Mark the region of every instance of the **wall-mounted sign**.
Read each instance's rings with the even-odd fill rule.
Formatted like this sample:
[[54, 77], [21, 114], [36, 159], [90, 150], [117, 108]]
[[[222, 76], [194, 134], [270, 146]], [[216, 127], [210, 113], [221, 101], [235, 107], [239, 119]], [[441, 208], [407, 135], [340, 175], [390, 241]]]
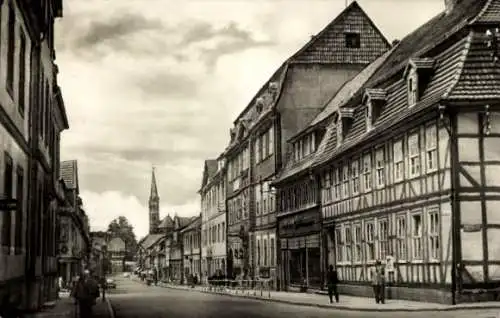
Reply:
[[474, 232], [479, 232], [481, 230], [482, 226], [481, 224], [463, 224], [463, 231], [467, 233]]

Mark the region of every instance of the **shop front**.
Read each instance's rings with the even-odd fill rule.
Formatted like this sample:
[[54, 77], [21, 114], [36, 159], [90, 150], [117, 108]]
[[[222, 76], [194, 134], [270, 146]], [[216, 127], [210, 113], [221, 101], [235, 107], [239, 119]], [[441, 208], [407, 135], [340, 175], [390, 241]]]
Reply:
[[281, 252], [280, 263], [281, 280], [285, 289], [291, 288], [321, 288], [323, 280], [323, 274], [321, 263], [321, 241], [320, 236], [321, 230], [320, 215], [318, 210], [315, 209], [289, 216], [279, 217], [279, 226], [280, 248]]

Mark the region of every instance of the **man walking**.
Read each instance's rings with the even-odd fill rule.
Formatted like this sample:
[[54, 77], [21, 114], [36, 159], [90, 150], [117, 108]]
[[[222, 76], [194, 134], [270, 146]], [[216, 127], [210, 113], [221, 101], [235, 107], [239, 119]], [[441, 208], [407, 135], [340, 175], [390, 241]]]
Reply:
[[380, 303], [384, 304], [385, 302], [385, 272], [383, 267], [380, 261], [379, 260], [375, 262], [375, 267], [372, 271], [372, 283], [376, 304]]
[[80, 315], [80, 317], [92, 317], [92, 308], [95, 304], [95, 300], [99, 297], [99, 288], [97, 282], [90, 276], [90, 272], [87, 270], [85, 270], [77, 282], [73, 290], [72, 295], [75, 299], [78, 304]]
[[329, 268], [327, 275], [327, 284], [328, 292], [330, 303], [333, 303], [333, 294], [335, 297], [335, 299], [338, 304], [339, 300], [338, 285], [339, 281], [337, 271], [335, 270], [334, 269], [333, 265], [330, 265]]

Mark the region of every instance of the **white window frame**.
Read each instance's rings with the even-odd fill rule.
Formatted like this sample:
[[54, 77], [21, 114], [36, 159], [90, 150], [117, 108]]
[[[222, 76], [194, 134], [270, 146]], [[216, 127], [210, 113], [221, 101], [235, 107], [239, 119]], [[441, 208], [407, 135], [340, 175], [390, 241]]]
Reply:
[[342, 176], [341, 171], [342, 167], [338, 167], [333, 170], [333, 177], [332, 179], [334, 183], [334, 199], [335, 201], [339, 201], [341, 198], [341, 188], [342, 182], [341, 178]]
[[396, 140], [398, 141], [394, 141], [393, 145], [394, 171], [394, 180], [395, 182], [399, 182], [403, 180], [404, 178], [404, 165], [403, 140]]
[[420, 156], [420, 140], [418, 132], [416, 132], [408, 136], [408, 158], [409, 162], [408, 169], [408, 174], [410, 178], [414, 178], [420, 176], [421, 171]]
[[407, 240], [408, 222], [406, 213], [402, 214], [396, 216], [396, 254], [398, 261], [406, 261], [408, 258], [408, 247]]
[[352, 233], [350, 225], [346, 225], [345, 227], [344, 225], [344, 236], [345, 242], [344, 246], [345, 250], [345, 261], [348, 262], [352, 262], [352, 237]]
[[347, 165], [343, 165], [342, 170], [342, 179], [343, 184], [342, 188], [342, 196], [344, 199], [349, 198], [350, 194], [349, 188], [350, 188], [349, 168], [349, 164], [345, 164]]
[[362, 260], [362, 230], [361, 223], [356, 223], [354, 224], [353, 225], [353, 247], [354, 245], [353, 254], [353, 262], [356, 263], [360, 263]]
[[364, 192], [368, 192], [372, 190], [372, 168], [371, 157], [371, 153], [368, 153], [363, 156], [362, 160], [363, 164], [362, 169], [363, 167], [363, 188]]
[[429, 243], [428, 241], [429, 247], [429, 259], [435, 261], [441, 260], [441, 255], [440, 232], [440, 216], [438, 210], [433, 210], [428, 212], [428, 235]]
[[426, 145], [426, 168], [427, 172], [432, 172], [438, 170], [437, 153], [437, 125], [431, 125], [426, 127], [425, 133]]
[[268, 151], [270, 155], [274, 154], [274, 128], [275, 127], [271, 126], [268, 131], [269, 137]]
[[377, 242], [378, 247], [377, 251], [379, 260], [385, 260], [386, 257], [389, 253], [389, 222], [387, 218], [383, 218], [378, 220], [377, 229], [378, 237]]
[[359, 194], [359, 186], [360, 188], [359, 179], [359, 160], [355, 159], [357, 160], [353, 160], [351, 166], [352, 186], [352, 194], [355, 195]]
[[384, 147], [377, 149], [375, 154], [376, 168], [376, 187], [379, 189], [384, 187], [385, 185], [385, 158]]
[[[411, 215], [411, 228], [412, 248], [412, 260], [417, 261], [422, 261], [423, 259], [423, 214], [420, 210], [419, 212], [413, 212]], [[420, 219], [420, 227], [416, 229], [416, 222], [415, 222], [417, 215]]]
[[342, 229], [341, 227], [337, 227], [336, 229], [335, 227], [335, 244], [336, 260], [338, 263], [342, 263], [344, 258], [343, 257], [343, 240]]
[[366, 254], [365, 252], [367, 262], [374, 262], [375, 260], [376, 255], [375, 236], [375, 222], [372, 220], [365, 222], [365, 238]]

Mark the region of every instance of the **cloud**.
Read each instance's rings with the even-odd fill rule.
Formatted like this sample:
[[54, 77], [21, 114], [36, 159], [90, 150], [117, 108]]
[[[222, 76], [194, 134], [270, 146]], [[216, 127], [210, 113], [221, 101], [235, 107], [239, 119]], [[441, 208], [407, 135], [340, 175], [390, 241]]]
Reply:
[[[163, 212], [178, 209], [178, 214], [199, 212], [199, 196], [196, 192], [200, 186], [204, 159], [218, 156], [227, 144], [232, 122], [261, 86], [286, 58], [298, 49], [337, 15], [345, 7], [343, 2], [304, 0], [289, 1], [271, 0], [249, 1], [148, 0], [145, 6], [144, 1], [126, 0], [105, 1], [97, 0], [67, 0], [63, 19], [56, 24], [57, 63], [60, 70], [59, 78], [71, 127], [62, 136], [62, 159], [77, 159], [79, 164], [80, 188], [93, 227], [105, 226], [118, 215], [126, 215], [143, 235], [147, 227], [147, 209], [152, 165], [157, 166], [157, 178]], [[441, 1], [428, 0], [419, 2], [388, 0], [378, 1], [358, 0], [361, 5], [389, 39], [401, 38], [443, 8]], [[394, 13], [387, 18], [387, 7]]]
[[[147, 234], [149, 226], [148, 219], [149, 211], [146, 203], [141, 202], [138, 198], [132, 195], [125, 195], [117, 191], [107, 191], [100, 193], [89, 191], [83, 191], [81, 195], [85, 210], [89, 218], [92, 231], [105, 231], [110, 222], [120, 216], [125, 216], [134, 228], [134, 232], [138, 240]], [[179, 216], [193, 216], [200, 212], [200, 204], [197, 199], [182, 205], [160, 204], [160, 219], [169, 214], [173, 217], [176, 213]]]

